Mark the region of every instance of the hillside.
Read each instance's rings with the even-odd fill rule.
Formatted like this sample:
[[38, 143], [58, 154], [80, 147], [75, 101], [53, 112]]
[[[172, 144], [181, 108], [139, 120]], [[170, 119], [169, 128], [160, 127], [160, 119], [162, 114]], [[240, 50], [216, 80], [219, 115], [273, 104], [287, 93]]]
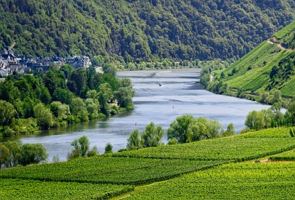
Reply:
[[228, 87], [227, 93], [236, 95], [240, 93], [256, 95], [261, 95], [265, 93], [273, 93], [277, 90], [281, 91], [283, 97], [290, 98], [295, 97], [295, 21], [275, 34], [269, 39], [265, 41], [238, 61], [223, 71], [216, 74], [218, 74], [217, 78], [220, 78]]
[[270, 0], [262, 1], [258, 0], [236, 1], [217, 1], [210, 0], [206, 1], [196, 0], [186, 1], [176, 0], [172, 1], [158, 0], [145, 1], [137, 0], [126, 0], [110, 1], [104, 0], [88, 1], [76, 0], [62, 1], [30, 0], [0, 0], [0, 49], [16, 43], [15, 49], [18, 54], [30, 56], [48, 56], [57, 55], [61, 56], [78, 54], [91, 55], [105, 55], [127, 60], [141, 59], [148, 60], [159, 58], [192, 59], [212, 59], [217, 58], [226, 59], [244, 55], [256, 45], [273, 34], [276, 30], [290, 22], [295, 16], [295, 2], [291, 0]]
[[[9, 199], [108, 199], [112, 197], [119, 199], [293, 199], [293, 192], [295, 188], [294, 173], [295, 164], [294, 159], [295, 139], [289, 135], [289, 128], [275, 128], [228, 137], [201, 141], [187, 144], [167, 145], [92, 157], [76, 159], [66, 162], [26, 166], [0, 170], [0, 183], [1, 189], [0, 198], [4, 200]], [[276, 162], [276, 160], [283, 161], [289, 162]]]

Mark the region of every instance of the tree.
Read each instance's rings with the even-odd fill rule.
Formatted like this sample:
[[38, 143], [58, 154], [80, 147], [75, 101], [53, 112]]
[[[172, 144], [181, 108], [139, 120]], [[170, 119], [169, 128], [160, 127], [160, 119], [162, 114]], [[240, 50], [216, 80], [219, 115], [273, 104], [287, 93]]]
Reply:
[[295, 101], [293, 101], [293, 102], [289, 104], [288, 109], [286, 113], [286, 117], [290, 125], [295, 125]]
[[82, 99], [78, 97], [74, 98], [73, 97], [71, 104], [70, 103], [71, 113], [76, 116], [78, 121], [85, 122], [87, 122], [89, 120], [88, 116], [88, 112], [85, 104], [83, 100], [84, 99]]
[[200, 117], [202, 118], [198, 118], [194, 119], [194, 120], [189, 127], [188, 131], [188, 135], [187, 142], [198, 141], [204, 139], [208, 139], [218, 137], [221, 129], [221, 127], [220, 123], [214, 120], [210, 120], [205, 118]]
[[21, 158], [19, 162], [20, 164], [25, 165], [32, 164], [36, 164], [46, 160], [48, 155], [47, 154], [46, 149], [40, 144], [24, 144], [21, 148]]
[[138, 149], [142, 147], [141, 134], [139, 131], [140, 130], [136, 130], [132, 131], [128, 139], [127, 148], [127, 149], [131, 150], [136, 149]]
[[155, 147], [159, 145], [162, 138], [164, 134], [164, 131], [162, 127], [161, 126], [157, 126], [153, 123], [151, 123], [147, 125], [143, 133], [142, 138], [143, 147]]
[[37, 120], [37, 122], [40, 128], [43, 129], [48, 129], [54, 125], [54, 119], [52, 114], [50, 110], [44, 104], [40, 103], [34, 107], [34, 115]]
[[83, 136], [78, 139], [74, 140], [71, 144], [71, 145], [73, 148], [73, 149], [69, 156], [68, 155], [69, 159], [71, 159], [79, 157], [85, 157], [87, 155], [89, 148], [89, 139], [85, 136]]
[[185, 115], [183, 116], [177, 117], [175, 121], [170, 124], [170, 128], [168, 130], [168, 139], [175, 138], [180, 143], [184, 143], [189, 142], [190, 136], [189, 129], [194, 120], [193, 116], [189, 115]]
[[0, 167], [1, 169], [3, 164], [4, 165], [7, 161], [9, 158], [9, 153], [10, 153], [8, 148], [3, 144], [0, 144]]
[[118, 105], [121, 107], [123, 107], [127, 109], [128, 110], [132, 110], [133, 108], [133, 101], [132, 103], [133, 92], [131, 88], [127, 87], [120, 87], [118, 91], [115, 92], [115, 96], [118, 102]]
[[257, 130], [261, 129], [265, 127], [265, 121], [264, 116], [262, 112], [253, 111], [249, 113], [246, 119], [245, 125], [249, 128], [252, 129]]
[[21, 158], [21, 144], [17, 142], [9, 141], [11, 142], [6, 142], [5, 145], [8, 149], [9, 151], [9, 156], [5, 164], [6, 167], [13, 167], [18, 165]]
[[228, 124], [227, 129], [223, 134], [224, 137], [225, 135], [225, 137], [234, 135], [236, 131], [235, 130], [234, 124], [233, 123], [229, 123], [231, 124]]
[[16, 116], [17, 113], [14, 107], [11, 103], [1, 100], [0, 101], [0, 126], [9, 125]]
[[98, 100], [90, 98], [89, 98], [85, 100], [85, 102], [87, 109], [89, 117], [89, 119], [97, 119], [99, 117], [99, 113], [100, 107]]
[[99, 99], [100, 109], [102, 113], [109, 117], [110, 113], [110, 108], [108, 103], [113, 97], [113, 93], [111, 88], [109, 84], [107, 83], [103, 83], [105, 84], [101, 84], [99, 88]]
[[113, 146], [109, 143], [108, 143], [105, 148], [105, 154], [112, 153], [113, 151]]

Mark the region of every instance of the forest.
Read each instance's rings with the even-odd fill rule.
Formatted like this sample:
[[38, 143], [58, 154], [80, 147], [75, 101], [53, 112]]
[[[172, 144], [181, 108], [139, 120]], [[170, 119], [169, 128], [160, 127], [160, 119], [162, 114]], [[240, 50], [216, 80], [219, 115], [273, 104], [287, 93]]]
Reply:
[[73, 123], [86, 122], [97, 119], [102, 120], [124, 111], [128, 111], [133, 109], [133, 101], [132, 103], [133, 92], [132, 85], [129, 79], [118, 79], [115, 75], [116, 72], [105, 66], [105, 73], [97, 73], [94, 68], [82, 69], [75, 69], [68, 65], [64, 65], [60, 69], [52, 67], [47, 73], [21, 75], [15, 74], [8, 77], [2, 82], [0, 82], [0, 138], [4, 139], [16, 136], [33, 134], [40, 130], [45, 130], [56, 127], [65, 127]]
[[291, 0], [268, 0], [262, 1], [256, 0], [238, 1], [210, 0], [206, 1], [196, 0], [184, 1], [178, 0], [174, 1], [156, 0], [145, 1], [139, 0], [125, 0], [111, 1], [103, 0], [87, 1], [77, 0], [61, 1], [29, 0], [0, 0], [0, 49], [7, 47], [14, 43], [16, 52], [20, 55], [31, 56], [53, 56], [84, 55], [95, 56], [100, 55], [125, 62], [136, 61], [148, 61], [166, 58], [181, 60], [201, 59], [199, 60], [237, 58], [245, 54], [262, 41], [270, 36], [277, 30], [291, 21], [294, 16], [295, 2]]

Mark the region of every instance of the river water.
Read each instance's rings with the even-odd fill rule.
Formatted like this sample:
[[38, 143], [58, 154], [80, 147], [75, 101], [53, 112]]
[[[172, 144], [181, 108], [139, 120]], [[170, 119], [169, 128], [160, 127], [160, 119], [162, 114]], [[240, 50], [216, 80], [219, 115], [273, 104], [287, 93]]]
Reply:
[[185, 114], [191, 114], [196, 117], [204, 117], [217, 120], [225, 127], [229, 123], [233, 123], [238, 131], [243, 129], [246, 116], [250, 111], [263, 109], [268, 107], [257, 103], [242, 99], [214, 94], [203, 89], [199, 82], [199, 70], [184, 70], [180, 71], [151, 71], [129, 72], [119, 72], [117, 76], [131, 78], [135, 91], [135, 95], [134, 99], [135, 109], [131, 113], [114, 117], [107, 121], [103, 122], [93, 122], [86, 125], [77, 125], [64, 130], [52, 130], [48, 132], [44, 132], [37, 136], [25, 137], [20, 140], [24, 143], [39, 143], [45, 145], [49, 155], [48, 161], [52, 161], [53, 156], [58, 156], [59, 160], [66, 160], [68, 153], [71, 149], [71, 142], [76, 139], [84, 135], [88, 137], [92, 146], [96, 146], [101, 153], [103, 152], [106, 144], [110, 142], [113, 146], [114, 150], [125, 148], [129, 133], [134, 129], [138, 129], [142, 130], [150, 121], [163, 126], [166, 129], [173, 120], [178, 116]]

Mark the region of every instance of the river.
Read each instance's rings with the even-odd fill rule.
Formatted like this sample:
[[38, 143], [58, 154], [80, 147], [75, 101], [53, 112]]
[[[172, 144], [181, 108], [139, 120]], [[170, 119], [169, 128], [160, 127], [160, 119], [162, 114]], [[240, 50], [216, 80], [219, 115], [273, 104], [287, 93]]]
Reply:
[[131, 113], [114, 117], [107, 121], [103, 122], [93, 122], [86, 125], [77, 125], [64, 130], [52, 130], [36, 136], [25, 137], [20, 140], [24, 143], [39, 143], [45, 145], [49, 155], [48, 161], [52, 161], [53, 156], [57, 156], [60, 161], [66, 160], [71, 147], [71, 142], [76, 139], [84, 135], [88, 137], [92, 147], [95, 145], [102, 154], [106, 143], [112, 143], [114, 150], [125, 148], [129, 133], [134, 129], [138, 129], [142, 130], [150, 121], [163, 126], [166, 129], [173, 120], [178, 116], [185, 114], [191, 114], [196, 117], [204, 117], [217, 120], [225, 127], [229, 123], [233, 123], [238, 131], [244, 128], [244, 122], [247, 115], [250, 111], [263, 109], [269, 107], [255, 102], [228, 96], [218, 95], [214, 94], [203, 89], [199, 82], [199, 70], [178, 70], [170, 71], [151, 71], [129, 72], [119, 72], [117, 76], [131, 78], [135, 91], [135, 95], [134, 99], [135, 109]]

